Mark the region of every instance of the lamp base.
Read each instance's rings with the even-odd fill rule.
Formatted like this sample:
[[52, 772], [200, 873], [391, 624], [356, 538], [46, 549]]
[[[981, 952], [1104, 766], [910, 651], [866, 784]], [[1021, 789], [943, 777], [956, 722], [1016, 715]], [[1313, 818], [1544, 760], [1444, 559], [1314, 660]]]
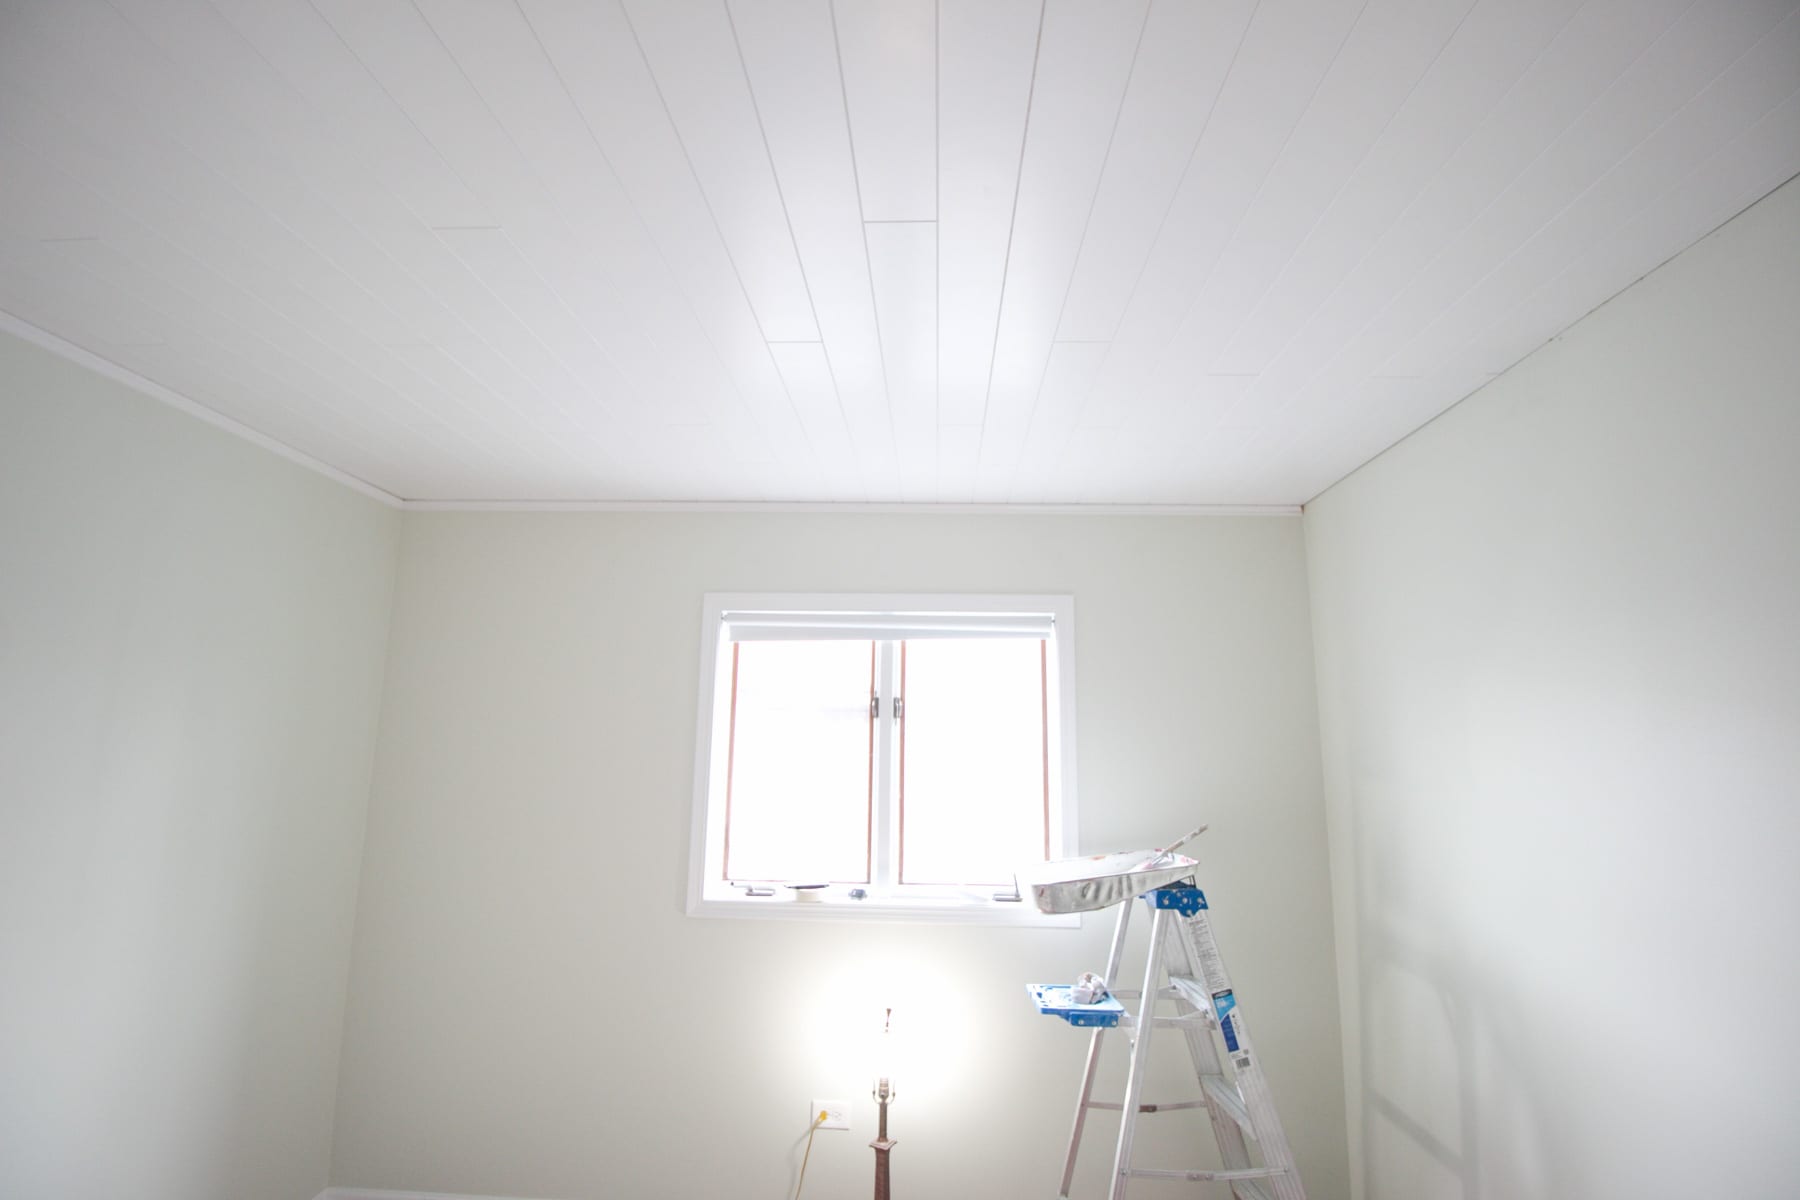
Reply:
[[878, 1138], [869, 1144], [876, 1151], [875, 1162], [874, 1200], [890, 1200], [889, 1153], [897, 1143], [894, 1139]]

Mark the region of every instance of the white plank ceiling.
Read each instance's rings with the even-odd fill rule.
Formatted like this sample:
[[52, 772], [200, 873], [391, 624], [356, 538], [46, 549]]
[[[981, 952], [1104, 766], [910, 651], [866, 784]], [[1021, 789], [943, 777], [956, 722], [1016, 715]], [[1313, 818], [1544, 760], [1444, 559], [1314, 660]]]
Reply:
[[1503, 370], [1609, 297], [1800, 170], [1800, 0], [317, 0], [0, 0], [0, 311], [394, 497], [419, 500], [1285, 505], [1303, 502]]

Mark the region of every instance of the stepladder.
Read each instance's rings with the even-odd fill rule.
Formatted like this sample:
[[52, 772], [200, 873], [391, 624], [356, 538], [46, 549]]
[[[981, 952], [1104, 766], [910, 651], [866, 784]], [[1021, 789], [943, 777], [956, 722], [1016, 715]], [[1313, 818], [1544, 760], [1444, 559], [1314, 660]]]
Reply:
[[[1077, 1162], [1091, 1111], [1119, 1110], [1120, 1122], [1107, 1193], [1109, 1200], [1124, 1200], [1132, 1179], [1186, 1180], [1219, 1184], [1236, 1200], [1305, 1200], [1305, 1192], [1247, 1024], [1215, 941], [1206, 894], [1190, 878], [1121, 901], [1105, 973], [1107, 994], [1091, 1003], [1076, 1003], [1066, 986], [1030, 985], [1040, 1011], [1092, 1029], [1058, 1196], [1070, 1200]], [[1132, 1157], [1140, 1117], [1203, 1109], [1218, 1148], [1219, 1166], [1175, 1168], [1137, 1166]], [[1146, 1103], [1144, 1093], [1155, 1043], [1174, 1047], [1176, 1035], [1192, 1065], [1199, 1095], [1170, 1102]], [[1150, 940], [1142, 989], [1113, 988], [1120, 972], [1133, 911], [1140, 901], [1150, 913]], [[1094, 1099], [1094, 1089], [1108, 1032], [1124, 1033], [1130, 1048], [1124, 1095], [1118, 1103]], [[1174, 1011], [1160, 1016], [1159, 1005]]]

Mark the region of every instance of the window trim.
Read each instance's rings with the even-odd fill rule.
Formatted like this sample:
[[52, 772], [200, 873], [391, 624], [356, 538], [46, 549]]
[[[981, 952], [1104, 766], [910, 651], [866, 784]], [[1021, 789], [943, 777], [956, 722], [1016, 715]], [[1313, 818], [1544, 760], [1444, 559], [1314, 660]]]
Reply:
[[[879, 638], [896, 639], [901, 629], [963, 627], [971, 636], [1008, 623], [1008, 614], [1048, 615], [1051, 629], [1044, 670], [1054, 673], [1060, 719], [1048, 723], [1047, 765], [1055, 764], [1050, 786], [1048, 835], [1057, 854], [1073, 856], [1079, 844], [1075, 759], [1076, 699], [1073, 595], [1061, 594], [843, 593], [708, 593], [703, 597], [697, 696], [697, 721], [686, 906], [688, 915], [813, 920], [890, 920], [1078, 928], [1079, 914], [1049, 915], [1037, 912], [1028, 901], [999, 902], [971, 893], [850, 899], [847, 886], [832, 886], [821, 899], [801, 901], [784, 894], [754, 898], [732, 893], [731, 885], [710, 880], [711, 868], [721, 863], [726, 823], [709, 821], [712, 796], [717, 789], [722, 809], [729, 722], [719, 719], [719, 672], [730, 660], [726, 616], [735, 613], [817, 615], [825, 625], [845, 620], [854, 628], [880, 629]], [[876, 801], [870, 840], [880, 838], [874, 823], [892, 819]], [[892, 737], [891, 722], [877, 731], [877, 738]], [[942, 614], [967, 615], [968, 621], [943, 620]]]

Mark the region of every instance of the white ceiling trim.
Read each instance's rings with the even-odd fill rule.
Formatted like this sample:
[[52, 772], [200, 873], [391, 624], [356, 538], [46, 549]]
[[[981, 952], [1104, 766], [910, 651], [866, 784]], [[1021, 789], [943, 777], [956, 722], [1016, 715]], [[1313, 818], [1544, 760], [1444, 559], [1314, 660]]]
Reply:
[[406, 503], [400, 497], [197, 402], [93, 352], [76, 345], [5, 310], [0, 310], [0, 329], [75, 364], [150, 397], [390, 507], [403, 508]]
[[326, 463], [37, 326], [4, 310], [0, 310], [0, 330], [198, 419], [392, 508], [422, 512], [653, 512], [684, 513], [852, 513], [923, 515], [1245, 516], [1298, 516], [1301, 505], [1187, 505], [930, 503], [605, 501], [407, 500]]
[[1159, 505], [1102, 504], [922, 503], [660, 501], [468, 501], [414, 500], [401, 502], [403, 510], [422, 512], [615, 512], [810, 514], [842, 513], [930, 516], [1144, 516], [1277, 517], [1300, 516], [1303, 508], [1298, 504], [1242, 505], [1220, 504], [1181, 504]]

